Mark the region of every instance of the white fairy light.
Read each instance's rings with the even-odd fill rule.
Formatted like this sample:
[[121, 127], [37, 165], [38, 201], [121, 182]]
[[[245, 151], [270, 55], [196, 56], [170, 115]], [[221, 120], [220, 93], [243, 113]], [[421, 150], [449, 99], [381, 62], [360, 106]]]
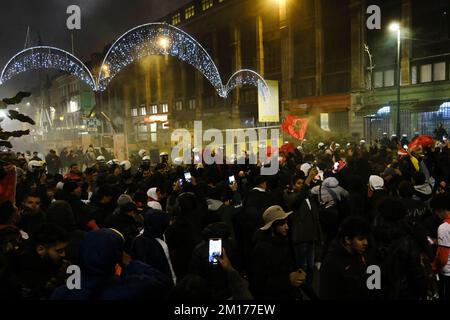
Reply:
[[44, 46], [35, 47], [29, 48], [19, 52], [10, 59], [3, 69], [0, 78], [0, 84], [2, 84], [19, 74], [30, 70], [43, 69], [54, 69], [61, 70], [76, 76], [86, 83], [95, 91], [97, 90], [95, 81], [89, 69], [77, 58], [68, 52], [54, 47]]
[[246, 69], [238, 71], [231, 77], [226, 86], [223, 85], [218, 69], [210, 55], [193, 37], [176, 27], [165, 23], [149, 23], [134, 28], [128, 31], [116, 40], [107, 53], [101, 66], [97, 81], [93, 77], [89, 69], [77, 58], [68, 52], [54, 47], [40, 46], [26, 49], [21, 51], [11, 58], [5, 66], [0, 77], [0, 85], [19, 74], [29, 70], [42, 69], [56, 69], [67, 72], [76, 76], [86, 83], [95, 91], [105, 91], [108, 85], [121, 70], [132, 63], [150, 55], [170, 55], [190, 64], [202, 73], [214, 87], [220, 97], [226, 98], [231, 91], [238, 86], [245, 85], [252, 85], [258, 88], [264, 99], [270, 95], [268, 85], [261, 76], [254, 71]]

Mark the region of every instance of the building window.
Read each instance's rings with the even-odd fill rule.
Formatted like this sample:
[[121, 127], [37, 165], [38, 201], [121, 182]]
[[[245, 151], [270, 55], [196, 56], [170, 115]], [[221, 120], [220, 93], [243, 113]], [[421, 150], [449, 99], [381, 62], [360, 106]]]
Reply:
[[137, 108], [133, 108], [132, 110], [131, 108], [131, 116], [133, 117], [137, 117], [138, 115], [138, 109]]
[[412, 84], [416, 84], [418, 83], [417, 80], [418, 80], [417, 73], [417, 66], [413, 66], [411, 69], [411, 82]]
[[157, 140], [157, 123], [151, 123], [150, 126], [150, 138], [152, 142], [156, 142]]
[[394, 70], [390, 69], [391, 70], [379, 71], [375, 72], [374, 75], [374, 87], [376, 88], [391, 87], [395, 86], [395, 74]]
[[137, 130], [138, 128], [138, 140], [141, 141], [146, 140], [147, 138], [148, 126], [145, 124], [140, 124], [142, 125], [138, 125]]
[[71, 100], [69, 103], [69, 113], [74, 113], [80, 110], [79, 105], [77, 101]]
[[431, 82], [432, 80], [432, 65], [430, 64], [426, 64], [428, 65], [422, 65], [420, 69], [420, 82], [423, 83]]
[[140, 114], [141, 116], [145, 116], [147, 115], [147, 111], [145, 106], [141, 106], [140, 109]]
[[384, 87], [391, 87], [395, 85], [395, 75], [394, 70], [388, 70], [384, 72]]
[[178, 25], [181, 21], [181, 17], [180, 13], [177, 14], [172, 17], [172, 25]]
[[446, 64], [445, 62], [441, 62], [439, 63], [435, 63], [433, 67], [433, 81], [442, 81], [446, 80]]
[[153, 114], [157, 114], [158, 113], [158, 109], [157, 105], [152, 105], [151, 108], [151, 113]]
[[194, 99], [190, 99], [188, 102], [188, 109], [191, 110], [195, 110], [196, 108], [196, 100]]
[[327, 113], [321, 113], [320, 116], [320, 126], [322, 130], [326, 131], [330, 131], [329, 124], [329, 114]]
[[374, 73], [374, 86], [375, 88], [379, 88], [383, 87], [383, 72], [379, 71]]
[[183, 102], [181, 101], [177, 101], [175, 104], [175, 110], [178, 111], [182, 111], [183, 107]]
[[185, 18], [186, 20], [189, 19], [195, 15], [195, 6], [190, 6], [189, 8], [185, 9]]
[[169, 112], [168, 108], [168, 104], [162, 104], [161, 107], [162, 113], [167, 113]]
[[143, 125], [139, 125], [138, 130], [139, 128], [139, 133], [147, 133], [148, 131], [148, 126], [144, 124]]
[[212, 7], [213, 5], [213, 0], [202, 0], [202, 7], [203, 11], [204, 11]]

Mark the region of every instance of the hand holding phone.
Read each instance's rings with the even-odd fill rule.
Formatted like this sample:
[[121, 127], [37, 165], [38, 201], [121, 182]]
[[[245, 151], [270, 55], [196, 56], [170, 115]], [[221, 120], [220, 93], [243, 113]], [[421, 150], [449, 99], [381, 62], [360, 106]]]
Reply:
[[192, 177], [190, 172], [185, 172], [184, 175], [185, 181], [190, 183], [192, 181]]
[[218, 258], [221, 257], [222, 251], [222, 239], [210, 239], [209, 242], [209, 262], [213, 265], [217, 265], [219, 262]]
[[235, 183], [235, 179], [234, 175], [230, 176], [229, 177], [229, 184], [232, 185]]

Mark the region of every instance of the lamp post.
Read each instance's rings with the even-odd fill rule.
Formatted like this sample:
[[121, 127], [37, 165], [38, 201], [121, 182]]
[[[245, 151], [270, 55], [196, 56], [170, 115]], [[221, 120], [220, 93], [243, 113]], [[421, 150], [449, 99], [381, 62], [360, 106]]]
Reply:
[[401, 28], [399, 23], [392, 23], [389, 28], [391, 32], [396, 32], [397, 36], [397, 118], [396, 129], [397, 139], [399, 139], [401, 135], [400, 114], [400, 101], [401, 79]]

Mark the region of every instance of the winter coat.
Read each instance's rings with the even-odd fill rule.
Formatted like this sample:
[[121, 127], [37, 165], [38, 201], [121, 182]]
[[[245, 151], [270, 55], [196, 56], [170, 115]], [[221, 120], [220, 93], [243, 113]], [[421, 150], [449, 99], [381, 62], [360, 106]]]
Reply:
[[317, 206], [314, 202], [309, 199], [305, 199], [304, 201], [299, 204], [299, 205], [289, 217], [290, 221], [290, 225], [291, 239], [294, 244], [299, 244], [305, 242], [322, 242], [322, 233], [321, 226], [319, 218], [319, 211]]
[[115, 266], [122, 261], [123, 249], [124, 242], [122, 237], [112, 230], [108, 229], [101, 229], [87, 233], [82, 242], [80, 250], [81, 264], [81, 289], [77, 290], [69, 290], [66, 285], [59, 287], [53, 294], [52, 299], [57, 300], [130, 300], [142, 299], [159, 300], [167, 296], [170, 288], [170, 281], [167, 276], [152, 267], [137, 260], [132, 260], [127, 267], [123, 268], [123, 276], [119, 277], [115, 276]]
[[367, 268], [364, 256], [356, 254], [350, 254], [339, 241], [333, 242], [323, 263], [320, 274], [320, 284], [319, 295], [322, 300], [363, 300], [369, 298], [369, 292], [366, 283], [367, 276], [366, 269]]
[[164, 233], [169, 223], [168, 215], [160, 211], [150, 209], [145, 213], [144, 226], [144, 232], [133, 240], [131, 251], [132, 258], [139, 260], [150, 265], [161, 272], [165, 274], [168, 278], [172, 280], [172, 275], [169, 263], [162, 246], [157, 239], [164, 240]]
[[293, 298], [294, 289], [291, 285], [290, 280], [290, 273], [297, 271], [287, 238], [272, 237], [271, 230], [264, 232], [259, 232], [260, 236], [255, 246], [251, 255], [251, 262], [250, 287], [255, 299], [268, 300], [288, 300]]
[[386, 299], [395, 300], [416, 300], [426, 297], [428, 287], [428, 276], [425, 269], [424, 260], [425, 256], [421, 250], [418, 243], [413, 236], [413, 226], [403, 220], [397, 221], [386, 221], [378, 216], [375, 222], [374, 233], [376, 244], [375, 262], [383, 270], [382, 275], [382, 283], [386, 283], [382, 288], [383, 295]]

